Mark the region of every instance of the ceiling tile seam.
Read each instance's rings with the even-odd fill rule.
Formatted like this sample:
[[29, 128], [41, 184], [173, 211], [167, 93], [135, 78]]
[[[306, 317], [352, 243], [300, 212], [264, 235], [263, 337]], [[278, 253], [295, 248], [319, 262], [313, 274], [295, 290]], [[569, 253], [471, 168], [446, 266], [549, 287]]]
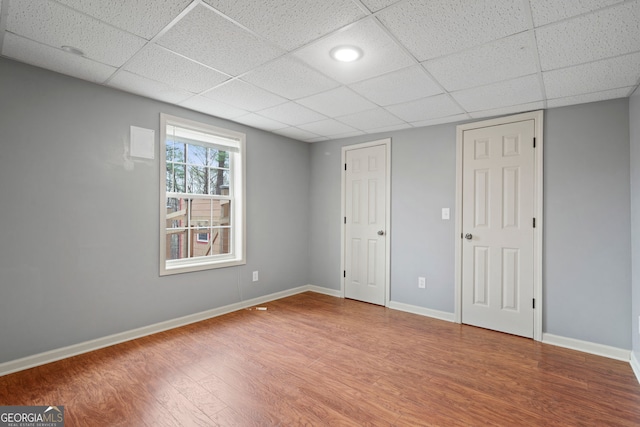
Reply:
[[254, 84], [241, 79], [240, 77], [231, 77], [231, 78], [220, 83], [197, 94], [199, 96], [206, 96], [206, 93], [222, 87], [227, 85], [233, 82], [238, 81], [242, 83], [275, 96], [285, 99], [285, 101], [278, 104], [272, 105], [266, 108], [269, 108], [284, 104], [288, 101], [292, 101], [291, 99], [273, 92], [269, 90]]
[[[310, 124], [329, 119], [335, 119], [326, 115], [294, 101], [287, 101], [292, 102], [298, 106], [309, 110], [315, 113], [323, 116], [323, 118], [318, 120], [313, 120], [309, 122], [300, 123], [296, 125], [287, 124], [287, 126], [294, 127], [296, 126]], [[269, 120], [274, 120], [283, 123], [279, 120], [274, 119], [266, 116], [260, 113], [266, 110], [279, 106], [286, 104], [286, 103], [279, 104], [275, 106], [271, 106], [251, 112]], [[218, 102], [220, 101], [215, 101]]]
[[588, 61], [574, 64], [550, 69], [542, 70], [543, 75], [545, 73], [568, 69], [580, 66], [592, 64], [619, 58], [627, 56], [639, 54], [640, 50], [624, 53], [611, 56]]
[[5, 30], [6, 30], [8, 16], [8, 12], [10, 0], [4, 0], [0, 6], [0, 55], [3, 50]]
[[[168, 24], [149, 40], [144, 39], [145, 41], [144, 45], [137, 51], [123, 64], [102, 83], [106, 85], [110, 83], [129, 63], [149, 45], [151, 44], [163, 48], [155, 42], [165, 34], [199, 4], [199, 0], [194, 0], [181, 12], [172, 19]], [[189, 58], [182, 56], [191, 61], [196, 62]], [[166, 50], [171, 52], [168, 48]], [[218, 70], [214, 70], [219, 72]]]
[[613, 9], [628, 4], [636, 2], [638, 0], [627, 0], [609, 5], [590, 11], [585, 12], [580, 14], [571, 16], [555, 21], [538, 26], [536, 26], [534, 21], [534, 29], [542, 29], [562, 24], [564, 24], [569, 21], [581, 18], [589, 15], [593, 15], [608, 9]]
[[[408, 50], [404, 44], [399, 41], [393, 34], [380, 20], [377, 16], [374, 17], [376, 23], [394, 43], [400, 47], [415, 63], [414, 65], [421, 65], [420, 61]], [[423, 71], [442, 91], [442, 93], [447, 95], [454, 104], [460, 108], [463, 112], [467, 113], [466, 109], [454, 98], [451, 95], [437, 79], [423, 66], [420, 67]]]
[[540, 52], [537, 41], [536, 33], [534, 27], [533, 13], [531, 7], [530, 0], [523, 0], [523, 5], [525, 12], [525, 17], [527, 21], [527, 25], [529, 29], [528, 33], [531, 43], [535, 50], [535, 57], [536, 73], [538, 78], [538, 82], [540, 86], [542, 93], [543, 108], [546, 109], [547, 107], [547, 101], [546, 88], [544, 82], [540, 57]]
[[630, 91], [627, 95], [627, 97], [630, 97], [635, 92], [638, 87], [640, 87], [640, 78], [639, 78], [635, 86], [632, 86]]
[[47, 1], [55, 3], [63, 8], [98, 22], [118, 31], [125, 33], [136, 38], [144, 40], [146, 42], [150, 41], [149, 40], [139, 35], [132, 33], [125, 29], [116, 26], [108, 22], [102, 20], [96, 17], [86, 13], [78, 9], [76, 9], [68, 5], [59, 2], [55, 0], [47, 0]]
[[[611, 91], [616, 90], [620, 90], [628, 88], [635, 89], [636, 86], [622, 86], [620, 87], [610, 88], [602, 90], [600, 90], [589, 92], [585, 92], [574, 95], [564, 96], [559, 97], [549, 98], [549, 101], [553, 101], [572, 98], [589, 95], [592, 95]], [[624, 96], [628, 98], [629, 95]]]
[[396, 1], [396, 2], [384, 7], [381, 9], [375, 12], [373, 12], [373, 15], [376, 16], [393, 8], [399, 7], [402, 3], [406, 3], [410, 0], [399, 0], [401, 1]]
[[262, 42], [268, 45], [273, 48], [276, 48], [281, 51], [288, 52], [288, 50], [281, 46], [266, 38], [262, 35], [250, 29], [238, 21], [234, 19], [207, 3], [202, 0], [193, 0], [199, 2], [199, 4], [213, 12], [222, 18], [226, 20], [235, 26], [248, 33]]
[[361, 0], [352, 0], [353, 3], [360, 9], [361, 9], [363, 13], [368, 16], [374, 13], [371, 11], [367, 6], [363, 4]]
[[[16, 37], [21, 39], [30, 41], [31, 42], [45, 47], [51, 49], [55, 50], [60, 51], [67, 55], [77, 56], [78, 55], [64, 51], [61, 47], [57, 47], [49, 45], [45, 43], [35, 40], [29, 38], [15, 33], [7, 30], [2, 33], [3, 37], [5, 33], [11, 34]], [[82, 59], [90, 62], [106, 66], [110, 68], [118, 68], [114, 66], [107, 63], [102, 62], [95, 59], [84, 56], [78, 56]], [[14, 60], [18, 61], [18, 60], [6, 55], [0, 55], [1, 56]], [[42, 67], [37, 66], [41, 69]]]

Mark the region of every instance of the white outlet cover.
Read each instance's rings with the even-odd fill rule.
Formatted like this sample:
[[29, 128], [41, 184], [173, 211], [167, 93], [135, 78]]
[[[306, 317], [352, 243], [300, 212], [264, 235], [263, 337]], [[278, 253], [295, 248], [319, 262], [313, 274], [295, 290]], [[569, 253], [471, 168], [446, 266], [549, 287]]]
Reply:
[[450, 208], [442, 208], [442, 219], [445, 220], [449, 220], [450, 218]]

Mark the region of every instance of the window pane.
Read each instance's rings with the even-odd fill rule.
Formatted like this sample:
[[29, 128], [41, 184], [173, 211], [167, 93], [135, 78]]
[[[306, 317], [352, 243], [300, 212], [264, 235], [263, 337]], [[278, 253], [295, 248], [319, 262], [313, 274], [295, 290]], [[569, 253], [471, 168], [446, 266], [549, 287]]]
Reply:
[[190, 221], [190, 225], [197, 229], [203, 228], [210, 227], [211, 214], [212, 204], [213, 201], [209, 199], [199, 199], [195, 198], [191, 200]]
[[188, 156], [187, 163], [195, 165], [199, 165], [203, 166], [207, 165], [207, 149], [202, 146], [188, 144]]
[[187, 226], [187, 214], [188, 200], [184, 199], [172, 198], [168, 198], [167, 201], [166, 228], [179, 228]]
[[225, 151], [221, 151], [216, 149], [209, 149], [209, 165], [212, 166], [222, 168], [229, 168], [229, 152]]
[[229, 195], [230, 179], [230, 171], [221, 169], [215, 169], [211, 168], [213, 169], [209, 169], [209, 178], [210, 182], [209, 186], [210, 194], [221, 195]]
[[210, 173], [209, 168], [198, 166], [189, 166], [189, 176], [188, 181], [187, 192], [193, 194], [207, 194], [207, 185], [209, 178]]
[[194, 244], [192, 254], [193, 257], [200, 257], [207, 256], [211, 255], [211, 236], [212, 236], [210, 227], [205, 229], [193, 230], [193, 238]]
[[[171, 176], [167, 178], [172, 181], [171, 184], [172, 191], [184, 193], [185, 191], [185, 165], [174, 164], [171, 171]], [[167, 191], [169, 191], [169, 185], [167, 187]], [[167, 169], [169, 173], [169, 168], [167, 168]]]
[[175, 142], [171, 140], [166, 140], [166, 162], [184, 162], [185, 144], [183, 143]]
[[187, 234], [186, 230], [181, 231], [177, 230], [166, 230], [166, 259], [169, 260], [182, 259], [187, 258], [188, 243]]
[[227, 200], [212, 200], [213, 208], [213, 226], [226, 226], [230, 225], [230, 215], [231, 201]]
[[231, 249], [230, 241], [231, 233], [230, 228], [211, 228], [211, 255], [229, 254]]

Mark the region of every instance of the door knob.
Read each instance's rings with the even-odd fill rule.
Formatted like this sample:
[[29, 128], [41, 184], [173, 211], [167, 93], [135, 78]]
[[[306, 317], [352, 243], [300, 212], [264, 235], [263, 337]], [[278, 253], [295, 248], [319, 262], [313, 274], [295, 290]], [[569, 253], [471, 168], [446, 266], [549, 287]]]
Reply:
[[471, 240], [473, 236], [471, 235], [473, 234], [467, 233], [465, 236], [465, 237], [467, 240]]
[[383, 230], [380, 230], [376, 233], [381, 236], [385, 234]]

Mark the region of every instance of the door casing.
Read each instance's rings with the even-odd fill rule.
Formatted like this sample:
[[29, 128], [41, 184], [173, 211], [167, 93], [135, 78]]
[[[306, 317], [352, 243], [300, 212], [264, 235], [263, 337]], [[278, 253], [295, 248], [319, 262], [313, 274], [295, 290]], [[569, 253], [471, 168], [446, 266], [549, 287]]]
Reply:
[[340, 279], [341, 287], [340, 292], [342, 297], [345, 298], [345, 279], [344, 274], [345, 270], [346, 242], [346, 237], [344, 219], [346, 215], [346, 179], [345, 168], [347, 151], [382, 145], [386, 145], [386, 173], [385, 232], [386, 236], [385, 259], [385, 274], [384, 278], [385, 288], [385, 301], [384, 305], [388, 307], [390, 300], [390, 257], [391, 235], [391, 138], [387, 138], [379, 140], [363, 143], [345, 146], [342, 147], [341, 156], [341, 216], [340, 220], [341, 226], [341, 245], [340, 268]]
[[542, 287], [543, 225], [544, 227], [543, 209], [543, 111], [539, 110], [500, 118], [458, 125], [456, 135], [456, 168], [455, 237], [456, 241], [455, 248], [455, 309], [454, 318], [456, 323], [462, 323], [462, 240], [463, 172], [463, 133], [467, 130], [500, 125], [527, 120], [534, 120], [534, 135], [536, 143], [534, 155], [534, 213], [536, 220], [536, 226], [534, 230], [534, 281], [534, 295], [535, 301], [533, 338], [537, 341], [542, 341], [543, 296]]

